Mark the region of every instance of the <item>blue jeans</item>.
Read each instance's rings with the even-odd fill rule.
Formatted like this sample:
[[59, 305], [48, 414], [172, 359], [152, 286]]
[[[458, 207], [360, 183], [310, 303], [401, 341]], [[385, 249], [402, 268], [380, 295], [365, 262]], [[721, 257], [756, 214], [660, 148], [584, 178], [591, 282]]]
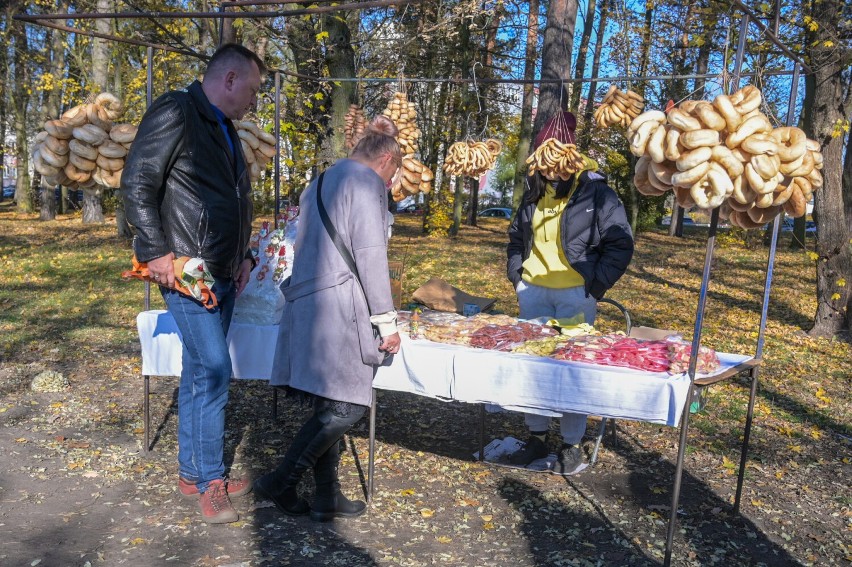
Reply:
[[162, 294], [180, 332], [183, 346], [182, 355], [182, 369], [178, 398], [178, 456], [180, 476], [196, 484], [200, 492], [205, 492], [210, 481], [224, 478], [224, 423], [232, 366], [226, 340], [235, 301], [236, 290], [231, 280], [216, 280], [212, 289], [218, 300], [218, 307], [208, 310], [197, 301], [175, 291], [161, 288]]

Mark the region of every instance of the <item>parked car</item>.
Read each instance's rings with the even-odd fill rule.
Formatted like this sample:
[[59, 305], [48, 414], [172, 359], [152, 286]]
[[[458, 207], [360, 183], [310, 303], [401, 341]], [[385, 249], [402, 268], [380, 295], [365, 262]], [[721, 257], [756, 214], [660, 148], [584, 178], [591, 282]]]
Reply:
[[[785, 217], [782, 221], [781, 230], [783, 232], [792, 232], [794, 229], [794, 218]], [[815, 234], [817, 231], [817, 227], [815, 221], [806, 221], [805, 226], [805, 234]]]
[[[687, 227], [688, 226], [697, 226], [693, 219], [687, 216], [683, 216], [683, 226]], [[662, 226], [670, 226], [671, 222], [671, 216], [665, 216], [661, 222]]]
[[14, 198], [15, 190], [15, 185], [7, 185], [2, 188], [2, 197], [0, 200], [10, 199]]
[[482, 211], [478, 214], [478, 217], [497, 218], [512, 219], [512, 208], [506, 208], [498, 207], [496, 208], [492, 208], [486, 209]]
[[418, 215], [423, 214], [423, 210], [421, 205], [413, 203], [406, 205], [397, 209], [397, 213], [408, 214], [413, 214]]

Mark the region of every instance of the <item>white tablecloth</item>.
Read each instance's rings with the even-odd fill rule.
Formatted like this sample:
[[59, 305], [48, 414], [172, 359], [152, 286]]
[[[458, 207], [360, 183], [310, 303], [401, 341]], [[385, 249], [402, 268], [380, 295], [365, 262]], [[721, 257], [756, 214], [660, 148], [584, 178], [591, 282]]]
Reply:
[[[652, 373], [628, 369], [562, 361], [533, 356], [498, 352], [410, 339], [403, 335], [401, 351], [378, 369], [374, 382], [375, 388], [407, 392], [438, 399], [495, 404], [513, 410], [553, 415], [566, 411], [607, 417], [645, 421], [675, 426], [679, 423], [689, 387], [689, 377], [685, 374], [671, 376], [666, 373]], [[142, 375], [161, 376], [178, 376], [181, 369], [182, 348], [178, 331], [173, 319], [166, 311], [148, 311], [138, 314], [137, 322], [142, 350]], [[278, 327], [232, 322], [228, 338], [235, 378], [268, 379], [271, 373], [272, 360]], [[719, 353], [722, 364], [718, 373], [752, 358], [747, 356]]]

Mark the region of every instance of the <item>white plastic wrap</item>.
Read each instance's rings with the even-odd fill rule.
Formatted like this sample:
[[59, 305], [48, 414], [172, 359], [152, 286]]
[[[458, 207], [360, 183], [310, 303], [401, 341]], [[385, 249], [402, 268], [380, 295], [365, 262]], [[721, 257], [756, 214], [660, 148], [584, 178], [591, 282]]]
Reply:
[[260, 231], [251, 237], [251, 250], [258, 262], [245, 289], [235, 303], [233, 321], [258, 325], [274, 325], [280, 322], [284, 306], [284, 298], [279, 286], [292, 273], [293, 251], [298, 221], [298, 207], [288, 207], [286, 214], [279, 219], [279, 228], [270, 231], [269, 222], [264, 222]]

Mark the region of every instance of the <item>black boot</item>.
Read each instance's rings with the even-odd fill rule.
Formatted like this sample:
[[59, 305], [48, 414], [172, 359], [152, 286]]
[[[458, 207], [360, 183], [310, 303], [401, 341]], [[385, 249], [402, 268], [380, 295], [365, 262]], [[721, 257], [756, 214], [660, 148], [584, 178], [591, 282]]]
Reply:
[[338, 468], [340, 456], [339, 442], [333, 444], [316, 462], [314, 469], [314, 475], [316, 487], [315, 497], [310, 512], [311, 519], [318, 522], [327, 522], [337, 518], [350, 518], [362, 515], [366, 509], [366, 503], [362, 501], [349, 501], [340, 491], [340, 485], [338, 479]]
[[298, 495], [297, 488], [301, 474], [289, 474], [285, 482], [281, 483], [277, 479], [280, 468], [254, 481], [253, 487], [256, 494], [273, 502], [278, 510], [288, 516], [306, 516], [310, 511], [310, 506], [306, 500]]
[[310, 512], [310, 504], [298, 495], [297, 487], [305, 471], [313, 467], [317, 457], [316, 450], [313, 446], [323, 431], [323, 425], [314, 415], [305, 422], [289, 447], [281, 464], [273, 471], [257, 479], [254, 483], [254, 489], [258, 495], [273, 502], [278, 509], [283, 513], [290, 516], [305, 516]]

